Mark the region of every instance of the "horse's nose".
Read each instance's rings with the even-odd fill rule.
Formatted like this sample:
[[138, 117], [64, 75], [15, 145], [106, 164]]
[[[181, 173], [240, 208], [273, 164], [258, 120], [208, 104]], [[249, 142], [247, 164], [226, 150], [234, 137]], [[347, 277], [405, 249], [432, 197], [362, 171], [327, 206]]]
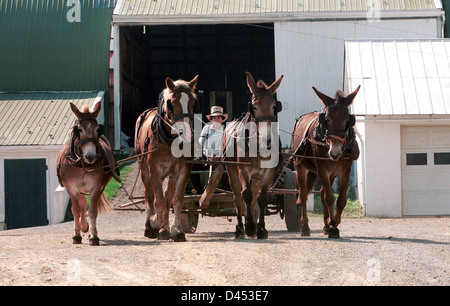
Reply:
[[341, 153], [334, 153], [332, 150], [329, 155], [330, 155], [330, 156], [333, 161], [337, 161], [341, 156]]
[[91, 152], [87, 152], [84, 156], [87, 162], [91, 164], [92, 163], [95, 161], [96, 157], [96, 153]]

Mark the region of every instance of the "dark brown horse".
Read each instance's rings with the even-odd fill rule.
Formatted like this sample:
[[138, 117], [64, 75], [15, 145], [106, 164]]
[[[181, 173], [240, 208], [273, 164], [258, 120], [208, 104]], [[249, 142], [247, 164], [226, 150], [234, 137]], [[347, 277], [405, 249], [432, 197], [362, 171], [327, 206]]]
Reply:
[[[352, 103], [360, 87], [347, 96], [341, 91], [337, 91], [335, 98], [329, 97], [312, 87], [316, 94], [325, 107], [320, 113], [315, 112], [303, 115], [297, 119], [292, 135], [292, 146], [295, 154], [300, 156], [317, 157], [317, 159], [295, 157], [294, 162], [297, 172], [297, 179], [300, 193], [297, 202], [301, 207], [302, 236], [310, 236], [306, 206], [307, 197], [314, 186], [318, 176], [322, 182], [321, 196], [324, 214], [324, 234], [328, 234], [328, 238], [339, 238], [339, 231], [337, 227], [341, 221], [341, 216], [346, 203], [346, 198], [350, 177], [352, 162], [359, 157], [359, 149], [355, 137], [353, 127], [355, 123], [355, 117], [349, 114], [348, 106]], [[332, 189], [332, 185], [336, 177], [338, 178], [338, 194], [336, 216], [334, 212], [334, 195]]]
[[[141, 177], [143, 181], [145, 190], [145, 200], [147, 207], [147, 216], [144, 235], [149, 238], [157, 238], [165, 240], [172, 239], [176, 241], [186, 241], [185, 236], [181, 227], [181, 212], [186, 184], [191, 172], [191, 165], [183, 162], [183, 158], [188, 159], [193, 156], [193, 146], [191, 142], [193, 133], [192, 129], [193, 125], [194, 113], [198, 111], [199, 106], [195, 92], [198, 76], [188, 82], [180, 80], [174, 82], [170, 78], [166, 78], [166, 88], [161, 92], [158, 108], [148, 109], [137, 119], [135, 131], [135, 150], [137, 154], [148, 153], [139, 158]], [[173, 204], [174, 216], [172, 225], [169, 231], [169, 213], [171, 204]], [[163, 191], [163, 181], [167, 176], [168, 182], [165, 191]], [[185, 145], [189, 144], [183, 152], [180, 151], [180, 144]]]
[[[277, 169], [281, 163], [278, 131], [277, 124], [271, 124], [277, 122], [277, 113], [281, 111], [281, 103], [276, 101], [273, 96], [280, 84], [283, 76], [279, 77], [275, 82], [268, 86], [261, 80], [255, 83], [253, 76], [247, 71], [247, 84], [253, 97], [248, 106], [248, 112], [243, 116], [227, 125], [224, 132], [224, 152], [226, 161], [233, 161], [251, 163], [251, 166], [247, 165], [240, 166], [230, 164], [226, 165], [229, 177], [230, 186], [233, 191], [238, 223], [236, 227], [235, 238], [244, 238], [244, 233], [251, 237], [256, 235], [258, 239], [265, 239], [269, 236], [265, 226], [265, 213], [268, 201], [267, 194]], [[210, 193], [218, 185], [218, 180], [210, 180], [210, 184], [205, 191], [200, 202], [202, 208], [207, 207], [211, 197]], [[245, 229], [242, 219], [245, 214]]]
[[[97, 230], [96, 221], [98, 213], [109, 208], [109, 203], [103, 192], [106, 186], [112, 177], [116, 167], [110, 144], [106, 138], [102, 135], [102, 126], [97, 123], [97, 117], [101, 108], [101, 103], [99, 102], [94, 105], [92, 112], [89, 109], [89, 105], [83, 105], [80, 111], [75, 104], [70, 103], [70, 106], [77, 119], [72, 132], [72, 136], [67, 142], [57, 158], [57, 173], [60, 185], [65, 187], [71, 199], [72, 205], [72, 211], [74, 218], [74, 229], [73, 244], [80, 244], [82, 240], [80, 231], [87, 232], [90, 230], [89, 240], [91, 245], [99, 245], [99, 240]], [[91, 225], [88, 224], [85, 217], [86, 203], [86, 194], [90, 195], [89, 217]]]

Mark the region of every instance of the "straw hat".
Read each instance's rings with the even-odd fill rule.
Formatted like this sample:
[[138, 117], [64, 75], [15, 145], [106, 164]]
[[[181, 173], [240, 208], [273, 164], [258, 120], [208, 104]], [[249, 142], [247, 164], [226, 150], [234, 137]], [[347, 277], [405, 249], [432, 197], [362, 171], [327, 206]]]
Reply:
[[209, 119], [207, 120], [211, 120], [211, 117], [219, 116], [223, 116], [222, 117], [225, 122], [228, 118], [228, 115], [223, 113], [223, 108], [219, 106], [212, 106], [211, 109], [211, 114], [205, 116]]

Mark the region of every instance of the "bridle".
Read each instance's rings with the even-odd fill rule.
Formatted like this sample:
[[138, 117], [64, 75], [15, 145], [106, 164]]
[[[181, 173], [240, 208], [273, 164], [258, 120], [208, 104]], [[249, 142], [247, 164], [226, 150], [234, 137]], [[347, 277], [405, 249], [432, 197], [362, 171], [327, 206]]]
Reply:
[[[192, 120], [194, 120], [194, 115], [189, 113], [184, 113], [175, 115], [173, 112], [172, 102], [169, 99], [164, 102], [166, 103], [167, 107], [172, 114], [172, 118], [174, 121], [179, 119], [186, 118], [186, 117]], [[201, 107], [199, 102], [196, 96], [194, 95], [190, 95], [195, 99], [194, 106], [194, 113], [200, 112], [201, 111]], [[178, 88], [180, 89], [175, 89], [171, 92], [173, 93], [182, 92], [187, 92], [187, 90], [182, 88]]]
[[328, 106], [321, 111], [318, 115], [318, 119], [319, 123], [316, 129], [314, 134], [315, 134], [314, 138], [319, 141], [326, 142], [327, 138], [330, 138], [342, 142], [345, 146], [348, 140], [352, 138], [354, 133], [352, 128], [355, 124], [355, 116], [350, 114], [348, 115], [349, 119], [346, 124], [346, 131], [339, 131], [329, 130], [327, 126], [327, 122], [326, 115], [330, 108], [335, 107], [343, 107], [348, 108], [345, 106], [336, 104], [334, 105]]
[[[97, 119], [94, 117], [83, 117], [77, 119], [73, 128], [73, 138], [80, 138], [79, 132], [79, 128], [78, 125], [84, 120], [94, 120], [97, 125]], [[104, 134], [104, 126], [100, 124], [99, 126], [98, 133], [98, 138], [91, 138], [93, 137], [83, 139], [83, 140], [80, 139], [80, 144], [83, 145], [90, 142], [98, 143], [100, 136]]]
[[[98, 124], [96, 119], [95, 117], [87, 116], [89, 117], [84, 117], [76, 119], [75, 123], [72, 129], [72, 137], [70, 147], [70, 156], [72, 160], [76, 163], [78, 163], [82, 158], [77, 155], [75, 151], [75, 140], [78, 139], [80, 143], [80, 147], [90, 142], [94, 143], [96, 145], [98, 154], [101, 154], [102, 150], [98, 150], [100, 146], [100, 142], [99, 141], [100, 137], [104, 134], [104, 127], [102, 124]], [[94, 120], [96, 125], [97, 123], [99, 127], [98, 130], [98, 137], [96, 138], [91, 137], [85, 138], [81, 140], [80, 138], [79, 125], [83, 120]]]
[[271, 93], [267, 91], [266, 92], [262, 92], [258, 93], [252, 95], [252, 99], [248, 104], [248, 111], [254, 119], [256, 123], [260, 121], [267, 120], [268, 120], [272, 122], [277, 122], [277, 114], [282, 111], [282, 104], [280, 101], [276, 101], [276, 104], [274, 108], [274, 116], [263, 116], [255, 117], [253, 106], [253, 101], [255, 101], [258, 96], [266, 95], [271, 97], [271, 98], [275, 100], [272, 93]]
[[[152, 124], [152, 130], [158, 130], [158, 133], [162, 140], [167, 143], [171, 143], [178, 135], [174, 137], [170, 134], [166, 132], [164, 125], [166, 124], [172, 129], [174, 129], [173, 126], [176, 120], [184, 118], [188, 118], [191, 120], [190, 125], [192, 129], [192, 122], [194, 119], [194, 115], [189, 113], [173, 114], [173, 108], [172, 103], [170, 99], [165, 100], [165, 101], [161, 99], [157, 111], [155, 118]], [[194, 107], [194, 113], [201, 112], [201, 106], [196, 96], [192, 95], [195, 100]], [[181, 92], [187, 92], [188, 90], [181, 88], [177, 89], [173, 89], [172, 93]], [[171, 114], [172, 115], [168, 115], [166, 111], [166, 107]]]

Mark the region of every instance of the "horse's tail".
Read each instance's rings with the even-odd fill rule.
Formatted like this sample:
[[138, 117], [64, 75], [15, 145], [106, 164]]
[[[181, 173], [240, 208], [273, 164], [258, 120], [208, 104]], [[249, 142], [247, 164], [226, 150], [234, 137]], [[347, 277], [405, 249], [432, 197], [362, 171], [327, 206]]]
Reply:
[[112, 206], [108, 199], [106, 197], [104, 193], [102, 191], [102, 194], [101, 194], [97, 208], [98, 213], [108, 212], [113, 210]]

